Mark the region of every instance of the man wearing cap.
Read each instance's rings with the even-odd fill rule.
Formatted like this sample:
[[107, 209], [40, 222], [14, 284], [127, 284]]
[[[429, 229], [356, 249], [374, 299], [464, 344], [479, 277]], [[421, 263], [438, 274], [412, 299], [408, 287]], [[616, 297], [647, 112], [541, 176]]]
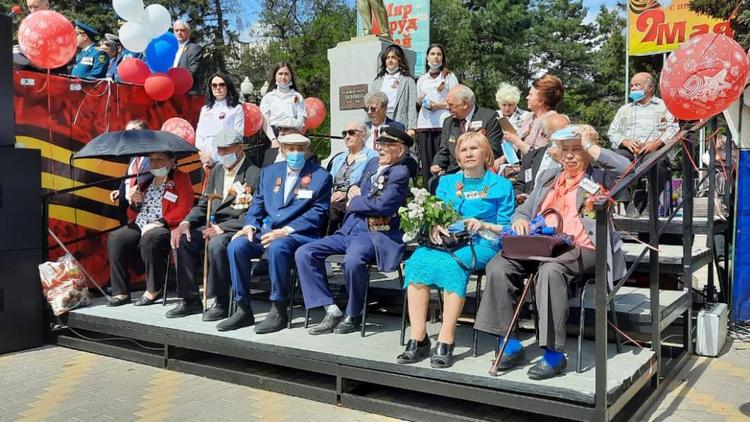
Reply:
[[99, 34], [94, 28], [83, 22], [76, 20], [75, 25], [77, 44], [80, 50], [76, 57], [76, 61], [71, 71], [71, 75], [79, 78], [96, 79], [105, 77], [108, 66], [108, 59], [107, 54], [103, 51], [96, 49], [94, 42], [99, 39]]
[[[265, 151], [263, 156], [262, 167], [265, 167], [271, 164], [285, 161], [285, 157], [280, 152], [280, 147], [274, 147], [272, 146]], [[278, 137], [294, 134], [299, 134], [299, 131], [297, 127], [287, 127], [282, 124], [277, 126], [279, 131]], [[317, 155], [308, 150], [305, 154], [305, 160], [311, 160], [317, 164], [319, 163]]]
[[[126, 58], [130, 58], [143, 59], [144, 55], [143, 53], [139, 53], [133, 52], [125, 48], [121, 43], [119, 36], [106, 32], [105, 37], [107, 40], [115, 43], [117, 47], [117, 51], [114, 60], [114, 66], [112, 65], [112, 61], [110, 61], [110, 65], [107, 72], [107, 77], [111, 78], [116, 82], [121, 82], [121, 80], [117, 69], [121, 62]], [[126, 21], [119, 21], [121, 27]]]
[[[391, 127], [385, 127], [375, 145], [379, 155], [369, 161], [358, 184], [352, 185], [348, 191], [347, 213], [341, 228], [331, 236], [306, 244], [298, 249], [295, 256], [306, 308], [324, 307], [327, 313], [321, 323], [309, 330], [312, 335], [332, 333], [343, 334], [357, 331], [360, 327], [366, 287], [369, 281], [368, 266], [375, 263], [380, 271], [393, 271], [399, 266], [404, 250], [398, 210], [404, 203], [409, 193], [409, 171], [406, 161], [408, 149], [413, 145], [413, 139], [404, 131]], [[329, 255], [347, 253], [343, 267], [345, 282], [349, 297], [345, 314], [338, 308], [329, 289], [325, 268], [325, 260]]]
[[[216, 321], [226, 318], [228, 314], [230, 275], [227, 247], [233, 235], [242, 229], [244, 217], [258, 188], [261, 170], [245, 157], [242, 141], [242, 135], [230, 128], [219, 131], [212, 141], [213, 146], [217, 148], [219, 156], [219, 163], [211, 173], [205, 193], [186, 217], [171, 233], [171, 246], [177, 252], [178, 291], [181, 301], [177, 306], [166, 313], [166, 318], [177, 318], [201, 312], [202, 307], [195, 275], [201, 254], [207, 241], [208, 264], [207, 289], [207, 298], [215, 298], [213, 306], [203, 312], [203, 321]], [[206, 221], [209, 201], [211, 201], [211, 223], [206, 228]]]
[[287, 308], [289, 304], [291, 272], [294, 264], [294, 252], [301, 246], [319, 238], [320, 227], [324, 224], [327, 216], [332, 188], [332, 177], [320, 166], [304, 158], [310, 143], [310, 139], [298, 134], [292, 134], [278, 138], [286, 162], [275, 163], [262, 169], [259, 188], [245, 217], [243, 228], [234, 235], [228, 248], [233, 294], [239, 308], [230, 318], [216, 325], [219, 331], [232, 330], [255, 324], [250, 302], [251, 259], [260, 258], [267, 253], [271, 289], [270, 296], [271, 308], [265, 319], [255, 327], [255, 333], [262, 334], [276, 332], [286, 327], [288, 322]]

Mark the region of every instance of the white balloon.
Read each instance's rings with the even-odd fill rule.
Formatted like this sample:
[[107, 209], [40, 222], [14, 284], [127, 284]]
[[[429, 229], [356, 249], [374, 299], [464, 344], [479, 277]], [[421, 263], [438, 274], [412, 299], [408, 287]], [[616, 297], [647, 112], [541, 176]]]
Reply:
[[144, 8], [143, 0], [114, 0], [112, 2], [114, 10], [120, 17], [129, 22], [138, 22], [141, 18]]
[[151, 39], [150, 33], [141, 24], [130, 22], [126, 22], [119, 30], [119, 35], [120, 41], [125, 48], [133, 52], [144, 52]]
[[150, 32], [152, 39], [160, 36], [167, 32], [170, 28], [172, 24], [170, 12], [163, 6], [159, 4], [154, 4], [147, 6], [143, 14], [143, 20], [142, 22], [145, 27]]

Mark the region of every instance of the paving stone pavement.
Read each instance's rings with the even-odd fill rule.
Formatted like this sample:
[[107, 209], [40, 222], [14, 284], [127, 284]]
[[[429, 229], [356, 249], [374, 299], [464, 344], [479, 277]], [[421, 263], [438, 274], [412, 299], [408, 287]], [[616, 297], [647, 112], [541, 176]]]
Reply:
[[364, 422], [397, 421], [384, 416], [362, 412], [300, 398], [177, 372], [65, 348], [52, 346], [0, 356], [0, 421], [163, 421], [197, 422], [208, 421], [287, 421]]

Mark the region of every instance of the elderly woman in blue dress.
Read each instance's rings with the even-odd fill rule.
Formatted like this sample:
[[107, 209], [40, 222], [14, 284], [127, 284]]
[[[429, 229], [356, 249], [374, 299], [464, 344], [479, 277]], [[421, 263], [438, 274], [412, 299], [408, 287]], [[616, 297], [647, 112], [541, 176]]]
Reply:
[[[499, 243], [475, 234], [472, 243], [476, 259], [472, 258], [472, 246], [467, 245], [453, 252], [454, 257], [450, 253], [425, 246], [419, 247], [405, 265], [405, 287], [407, 291], [409, 314], [411, 323], [410, 338], [403, 353], [396, 358], [399, 363], [407, 364], [421, 361], [430, 353], [431, 343], [426, 331], [426, 322], [431, 286], [445, 291], [442, 324], [435, 348], [431, 352], [431, 367], [444, 368], [452, 366], [456, 324], [463, 307], [470, 273], [467, 269], [474, 271], [482, 269], [499, 250]], [[487, 136], [477, 132], [467, 132], [459, 137], [456, 146], [457, 158], [462, 170], [457, 173], [443, 176], [440, 181], [435, 195], [461, 215], [466, 229], [474, 234], [483, 231], [497, 234], [510, 223], [515, 203], [512, 185], [507, 179], [489, 170], [494, 158]], [[436, 226], [429, 231], [432, 243], [441, 244], [440, 235], [448, 235], [446, 227]]]

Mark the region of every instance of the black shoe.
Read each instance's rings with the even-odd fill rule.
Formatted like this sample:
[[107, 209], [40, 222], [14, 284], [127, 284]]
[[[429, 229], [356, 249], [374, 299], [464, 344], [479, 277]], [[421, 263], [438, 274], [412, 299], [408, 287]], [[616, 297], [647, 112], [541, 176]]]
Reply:
[[206, 322], [210, 322], [219, 321], [228, 317], [228, 306], [216, 300], [210, 308], [203, 312], [202, 320]]
[[563, 359], [557, 366], [553, 367], [543, 359], [542, 359], [529, 369], [527, 374], [531, 380], [542, 380], [554, 377], [562, 373], [567, 365], [567, 360], [564, 356]]
[[232, 316], [219, 323], [216, 327], [218, 331], [229, 331], [253, 325], [255, 322], [252, 310], [249, 305], [241, 304]]
[[400, 364], [410, 364], [419, 362], [428, 356], [430, 352], [431, 344], [429, 337], [425, 334], [425, 338], [421, 341], [411, 339], [407, 342], [405, 350], [403, 353], [397, 356], [397, 362]]
[[201, 313], [202, 309], [202, 304], [197, 300], [190, 300], [182, 299], [178, 305], [166, 312], [166, 318], [179, 318], [184, 317], [190, 315]]
[[324, 319], [317, 325], [309, 329], [308, 333], [312, 335], [329, 334], [334, 332], [334, 330], [342, 319], [344, 315], [335, 316], [331, 314], [326, 313]]
[[437, 342], [435, 347], [432, 351], [430, 362], [431, 367], [436, 368], [447, 368], [453, 365], [453, 356], [454, 344], [450, 344], [439, 342]]
[[146, 306], [154, 304], [157, 301], [161, 294], [161, 292], [157, 292], [157, 293], [153, 298], [149, 298], [145, 296], [145, 294], [138, 299], [134, 302], [134, 306]]
[[129, 294], [128, 296], [127, 296], [123, 298], [119, 298], [112, 296], [110, 299], [107, 304], [108, 307], [116, 307], [131, 303], [131, 298]]
[[345, 334], [355, 332], [360, 330], [362, 320], [361, 316], [353, 317], [348, 315], [342, 320], [341, 320], [335, 328], [333, 333], [340, 334]]
[[255, 327], [255, 333], [260, 334], [266, 334], [279, 331], [287, 327], [288, 321], [287, 306], [289, 302], [272, 302], [271, 308], [265, 319], [257, 325]]
[[504, 353], [499, 363], [497, 368], [500, 370], [506, 370], [522, 364], [525, 362], [525, 349], [523, 348], [516, 353], [510, 354]]

